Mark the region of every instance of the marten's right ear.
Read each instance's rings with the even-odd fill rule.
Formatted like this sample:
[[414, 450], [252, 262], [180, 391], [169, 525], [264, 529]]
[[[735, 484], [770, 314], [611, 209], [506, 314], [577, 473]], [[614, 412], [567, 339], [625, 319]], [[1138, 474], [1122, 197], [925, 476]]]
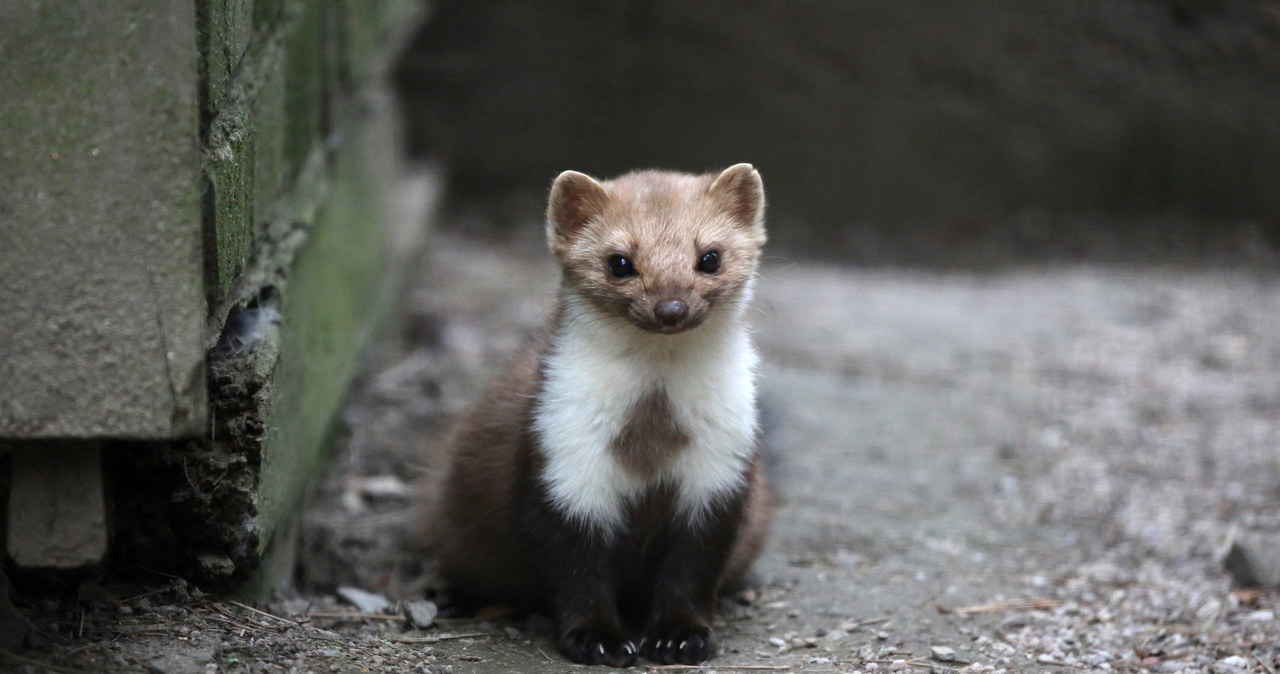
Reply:
[[551, 189], [547, 214], [547, 238], [549, 247], [554, 252], [566, 246], [575, 238], [582, 227], [592, 219], [599, 216], [607, 203], [607, 193], [604, 187], [591, 177], [575, 171], [565, 171], [556, 178]]

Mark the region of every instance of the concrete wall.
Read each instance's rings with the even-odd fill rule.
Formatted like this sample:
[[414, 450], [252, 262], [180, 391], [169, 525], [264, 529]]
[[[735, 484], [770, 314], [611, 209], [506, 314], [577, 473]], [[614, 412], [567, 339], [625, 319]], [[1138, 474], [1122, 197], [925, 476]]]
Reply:
[[191, 4], [132, 1], [111, 4], [6, 2], [0, 8], [0, 196], [0, 438], [174, 437], [201, 433], [205, 423], [203, 354], [205, 308], [202, 281], [195, 17]]
[[[409, 213], [394, 208], [407, 186], [396, 107], [385, 82], [390, 62], [425, 9], [417, 0], [203, 0], [190, 4], [137, 0], [125, 3], [6, 3], [0, 11], [2, 165], [0, 169], [0, 268], [4, 277], [0, 333], [0, 436], [19, 457], [48, 454], [34, 439], [54, 436], [61, 450], [101, 452], [104, 471], [111, 562], [182, 572], [196, 579], [245, 580], [275, 551], [287, 560], [302, 501], [321, 471], [340, 400], [370, 343], [388, 328], [396, 298], [427, 224], [425, 206]], [[9, 551], [54, 534], [25, 525], [9, 532]], [[56, 475], [36, 492], [58, 489]], [[31, 505], [10, 503], [10, 515]], [[19, 561], [40, 566], [39, 554]]]

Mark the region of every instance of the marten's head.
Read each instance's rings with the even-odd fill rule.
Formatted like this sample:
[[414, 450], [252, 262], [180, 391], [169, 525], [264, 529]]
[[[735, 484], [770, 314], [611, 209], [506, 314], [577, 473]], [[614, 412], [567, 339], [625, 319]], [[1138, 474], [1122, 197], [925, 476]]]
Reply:
[[552, 185], [547, 216], [548, 245], [559, 261], [568, 284], [600, 310], [623, 317], [642, 330], [669, 335], [696, 327], [716, 311], [737, 307], [757, 269], [760, 250], [766, 239], [763, 220], [765, 201], [761, 178], [750, 164], [737, 164], [717, 174], [692, 175], [659, 171], [638, 171], [604, 182], [574, 171], [563, 172]]

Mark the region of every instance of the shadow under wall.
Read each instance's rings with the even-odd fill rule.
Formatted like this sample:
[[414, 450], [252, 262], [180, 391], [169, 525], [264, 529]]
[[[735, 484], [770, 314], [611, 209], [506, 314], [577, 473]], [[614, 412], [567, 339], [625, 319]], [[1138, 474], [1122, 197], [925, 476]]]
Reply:
[[700, 0], [599, 3], [441, 0], [398, 69], [413, 152], [447, 157], [456, 195], [487, 197], [512, 190], [543, 194], [552, 177], [568, 167], [605, 177], [640, 166], [702, 171], [748, 160], [761, 169], [769, 189], [775, 241], [782, 249], [876, 262], [942, 261], [964, 249], [972, 256], [1086, 256], [1144, 248], [1208, 252], [1280, 247], [1280, 45], [1280, 3], [1221, 0], [1102, 0], [1075, 3], [777, 2]]

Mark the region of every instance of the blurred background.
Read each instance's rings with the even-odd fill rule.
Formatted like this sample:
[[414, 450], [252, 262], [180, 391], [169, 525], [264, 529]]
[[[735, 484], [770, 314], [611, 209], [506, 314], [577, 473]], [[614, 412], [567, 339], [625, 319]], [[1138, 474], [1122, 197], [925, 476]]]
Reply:
[[1087, 0], [1061, 3], [817, 2], [678, 0], [597, 3], [567, 0], [543, 2], [443, 0], [411, 44], [396, 73], [407, 111], [410, 151], [446, 157], [457, 198], [543, 192], [557, 172], [570, 168], [606, 177], [641, 166], [703, 171], [741, 161], [754, 162], [767, 180], [776, 248], [870, 263], [993, 264], [1039, 259], [1118, 258], [1202, 259], [1208, 256], [1275, 255], [1280, 234], [1280, 3], [1263, 0]]
[[[127, 3], [0, 3], [0, 528], [6, 552], [0, 580], [0, 648], [30, 647], [17, 662], [66, 671], [559, 671], [545, 619], [457, 622], [422, 541], [421, 475], [450, 428], [548, 313], [560, 275], [541, 238], [548, 186], [566, 168], [606, 178], [640, 167], [707, 172], [750, 161], [765, 178], [770, 239], [752, 312], [766, 448], [776, 460], [779, 515], [753, 585], [720, 607], [725, 661], [763, 669], [844, 668], [944, 657], [971, 672], [1069, 670], [1244, 672], [1280, 669], [1280, 160], [1280, 0], [859, 1], [591, 0], [139, 0]], [[196, 588], [234, 591], [270, 610], [209, 598]]]

